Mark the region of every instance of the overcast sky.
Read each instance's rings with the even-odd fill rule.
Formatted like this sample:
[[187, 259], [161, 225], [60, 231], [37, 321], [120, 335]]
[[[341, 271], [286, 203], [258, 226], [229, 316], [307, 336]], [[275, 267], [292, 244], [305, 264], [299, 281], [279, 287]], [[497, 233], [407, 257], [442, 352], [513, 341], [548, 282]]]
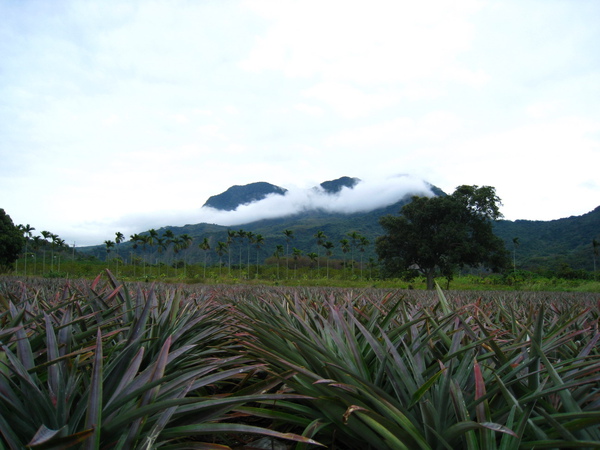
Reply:
[[503, 202], [502, 211], [507, 219], [551, 220], [586, 213], [600, 205], [600, 0], [448, 0], [428, 1], [376, 0], [180, 0], [158, 1], [0, 0], [0, 205], [16, 223], [54, 232], [71, 245], [99, 244], [119, 231], [127, 235], [162, 226], [202, 222], [204, 201], [230, 187], [263, 180], [296, 192], [342, 176], [360, 177], [371, 190], [404, 173], [423, 179], [450, 193], [461, 184], [493, 185]]

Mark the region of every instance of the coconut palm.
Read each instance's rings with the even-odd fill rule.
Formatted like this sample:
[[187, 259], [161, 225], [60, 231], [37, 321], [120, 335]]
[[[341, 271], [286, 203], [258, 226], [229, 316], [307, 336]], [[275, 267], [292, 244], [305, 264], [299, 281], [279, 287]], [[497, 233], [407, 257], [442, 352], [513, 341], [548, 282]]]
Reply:
[[324, 232], [320, 230], [315, 233], [314, 237], [316, 238], [317, 248], [317, 268], [318, 276], [320, 276], [320, 248], [323, 244], [325, 242], [326, 236]]
[[207, 254], [211, 247], [209, 241], [207, 237], [206, 236], [200, 244], [199, 243], [199, 248], [204, 251], [204, 264], [203, 277], [206, 278], [206, 276]]
[[293, 230], [286, 229], [283, 233], [284, 233], [286, 241], [286, 278], [289, 278], [289, 245], [291, 240], [294, 239], [294, 234]]
[[43, 273], [45, 273], [45, 266], [46, 252], [46, 248], [47, 244], [49, 241], [47, 240], [51, 240], [52, 233], [48, 231], [45, 230], [41, 232], [41, 234], [44, 239], [45, 245], [44, 243], [43, 258]]
[[341, 249], [343, 254], [343, 262], [342, 266], [345, 267], [346, 265], [345, 255], [349, 252], [351, 248], [350, 243], [346, 238], [340, 240]]
[[350, 243], [351, 261], [352, 275], [354, 272], [354, 261], [355, 263], [354, 254], [354, 250], [358, 245], [360, 241], [361, 235], [355, 231], [346, 234], [351, 239]]
[[117, 275], [118, 273], [119, 253], [119, 244], [124, 241], [125, 236], [120, 232], [116, 232], [115, 235], [116, 252], [117, 257], [116, 260], [116, 265], [117, 263], [116, 269]]
[[[183, 251], [187, 250], [191, 245], [193, 241], [193, 238], [187, 234], [181, 234], [180, 237], [182, 242], [181, 247]], [[187, 277], [186, 253], [184, 252], [183, 258], [184, 264], [184, 277]]]
[[229, 275], [231, 278], [231, 245], [233, 242], [236, 236], [237, 235], [235, 231], [231, 230], [227, 230], [227, 242], [226, 240], [228, 255], [228, 269]]
[[259, 272], [259, 256], [260, 250], [262, 246], [264, 243], [264, 238], [261, 234], [257, 234], [254, 238], [254, 242], [256, 249], [256, 278], [258, 278]]
[[113, 246], [115, 245], [115, 242], [114, 242], [110, 240], [105, 240], [104, 242], [106, 250], [106, 259], [107, 263], [109, 266], [110, 268], [110, 262], [109, 255]]
[[282, 255], [284, 250], [282, 245], [277, 245], [276, 248], [275, 252], [273, 254], [277, 261], [277, 278], [279, 279], [280, 258]]
[[596, 260], [599, 253], [598, 247], [599, 248], [600, 247], [600, 243], [595, 239], [594, 238], [592, 242], [593, 252], [593, 259], [594, 275], [594, 279], [596, 279]]
[[301, 255], [302, 255], [302, 251], [299, 249], [294, 247], [292, 250], [292, 253], [294, 261], [294, 277], [297, 278], [297, 262]]
[[18, 225], [18, 227], [22, 232], [25, 239], [25, 251], [24, 270], [26, 276], [27, 274], [27, 266], [28, 242], [32, 235], [32, 231], [36, 229], [32, 227], [28, 224], [26, 225]]
[[329, 276], [329, 259], [332, 254], [332, 249], [334, 248], [334, 244], [330, 241], [325, 241], [322, 245], [326, 251], [327, 261], [327, 279]]
[[368, 246], [370, 242], [369, 241], [365, 236], [360, 236], [359, 240], [359, 244], [358, 246], [360, 254], [360, 273], [361, 279], [363, 276], [363, 256], [367, 246]]
[[219, 276], [221, 276], [222, 268], [222, 258], [225, 252], [229, 252], [229, 244], [225, 242], [219, 241], [217, 245], [216, 251], [219, 257]]
[[33, 255], [34, 259], [34, 276], [37, 272], [37, 253], [45, 241], [43, 241], [41, 236], [34, 236], [32, 239], [32, 245], [34, 253]]
[[247, 247], [247, 274], [248, 280], [250, 277], [250, 248], [252, 243], [254, 243], [255, 236], [253, 232], [249, 231], [247, 233], [246, 231]]
[[240, 230], [236, 232], [236, 237], [240, 239], [239, 246], [239, 262], [240, 278], [242, 278], [242, 256], [243, 240], [247, 235], [247, 233], [242, 229], [240, 229]]
[[516, 249], [519, 245], [520, 244], [519, 239], [518, 237], [514, 237], [512, 241], [513, 243], [513, 270], [516, 275]]

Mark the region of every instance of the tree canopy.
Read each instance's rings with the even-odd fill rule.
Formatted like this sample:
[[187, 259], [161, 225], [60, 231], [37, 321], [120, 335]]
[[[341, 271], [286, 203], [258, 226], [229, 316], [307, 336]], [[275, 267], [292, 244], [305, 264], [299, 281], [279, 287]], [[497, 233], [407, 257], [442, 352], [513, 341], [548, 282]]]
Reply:
[[25, 244], [25, 239], [22, 232], [19, 227], [15, 225], [9, 215], [5, 213], [4, 209], [0, 209], [0, 271], [9, 270], [17, 259], [20, 252]]
[[458, 187], [452, 195], [433, 197], [413, 197], [411, 202], [403, 207], [400, 216], [384, 215], [379, 221], [385, 233], [376, 240], [376, 250], [382, 265], [382, 273], [387, 276], [398, 276], [411, 270], [417, 270], [427, 277], [427, 289], [433, 289], [436, 271], [449, 278], [459, 267], [483, 265], [493, 270], [499, 270], [507, 264], [507, 253], [502, 240], [493, 234], [492, 222], [503, 216], [498, 209], [501, 203], [492, 186], [469, 186], [463, 185]]

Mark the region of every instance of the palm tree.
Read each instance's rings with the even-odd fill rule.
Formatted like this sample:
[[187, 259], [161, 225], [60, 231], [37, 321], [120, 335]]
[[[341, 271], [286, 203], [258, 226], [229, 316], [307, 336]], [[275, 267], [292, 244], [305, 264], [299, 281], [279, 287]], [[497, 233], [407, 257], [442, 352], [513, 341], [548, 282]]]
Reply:
[[240, 278], [242, 278], [242, 257], [243, 239], [246, 237], [247, 233], [242, 229], [241, 229], [236, 233], [236, 237], [240, 239], [239, 248], [239, 262]]
[[37, 273], [37, 253], [40, 247], [44, 244], [41, 243], [44, 242], [40, 236], [35, 236], [32, 238], [32, 242], [34, 253], [34, 275], [38, 274]]
[[133, 250], [137, 249], [138, 245], [141, 241], [141, 239], [140, 235], [136, 233], [137, 234], [130, 235], [130, 242], [134, 243], [133, 244], [132, 246], [131, 257], [131, 264], [133, 265], [134, 269], [134, 278], [136, 275], [136, 269], [133, 258]]
[[119, 244], [124, 241], [125, 236], [120, 232], [116, 232], [115, 235], [116, 252], [117, 257], [116, 261], [117, 266], [116, 267], [117, 276], [118, 275], [118, 271], [119, 253]]
[[58, 264], [57, 271], [61, 272], [60, 271], [61, 253], [63, 249], [68, 247], [65, 242], [64, 239], [58, 238], [60, 237], [56, 236], [56, 241], [58, 256]]
[[340, 243], [343, 254], [343, 262], [342, 266], [345, 267], [346, 265], [345, 254], [350, 251], [350, 244], [348, 240], [344, 238], [340, 240]]
[[106, 249], [106, 255], [107, 253], [106, 259], [107, 263], [109, 266], [110, 267], [109, 255], [111, 251], [111, 249], [115, 244], [113, 241], [109, 240], [105, 240], [104, 242]]
[[227, 230], [227, 239], [226, 244], [227, 242], [228, 260], [228, 269], [229, 275], [231, 278], [231, 245], [234, 240], [236, 236], [236, 232], [232, 230]]
[[254, 243], [255, 237], [254, 233], [250, 231], [248, 231], [247, 233], [246, 231], [247, 245], [247, 276], [249, 280], [250, 278], [250, 248], [252, 243]]
[[594, 280], [596, 280], [596, 260], [599, 253], [598, 247], [599, 249], [600, 243], [595, 239], [594, 238], [592, 242], [593, 252], [593, 258], [594, 276]]
[[44, 244], [43, 259], [43, 273], [45, 273], [45, 261], [46, 253], [47, 240], [51, 239], [52, 233], [44, 230], [41, 233], [44, 239], [44, 241], [46, 244]]
[[254, 242], [256, 247], [256, 278], [258, 278], [259, 272], [259, 255], [261, 247], [264, 243], [264, 238], [261, 234], [257, 234], [254, 238]]
[[282, 255], [284, 250], [282, 245], [278, 245], [277, 244], [276, 249], [273, 255], [277, 260], [277, 278], [279, 279], [280, 258]]
[[204, 251], [204, 266], [203, 277], [206, 278], [206, 276], [207, 254], [210, 249], [210, 245], [209, 241], [207, 237], [205, 237], [202, 242], [202, 243], [199, 244], [199, 248]]
[[311, 252], [306, 255], [310, 258], [310, 259], [313, 264], [317, 261], [318, 255], [318, 254], [314, 252]]
[[216, 251], [219, 257], [219, 276], [221, 276], [222, 262], [222, 257], [224, 253], [229, 251], [228, 246], [229, 248], [229, 244], [225, 242], [219, 241], [217, 245]]
[[27, 264], [28, 242], [29, 240], [32, 236], [32, 231], [36, 229], [32, 227], [28, 224], [26, 225], [19, 225], [19, 227], [23, 233], [25, 238], [25, 261], [24, 265], [25, 277], [27, 274]]
[[293, 230], [286, 229], [283, 233], [284, 233], [286, 241], [286, 278], [289, 278], [289, 246], [290, 242], [294, 237]]
[[518, 237], [514, 237], [512, 241], [513, 241], [513, 270], [516, 275], [516, 249], [519, 245], [520, 244], [519, 239]]
[[325, 250], [326, 250], [327, 262], [327, 279], [329, 276], [329, 259], [332, 254], [332, 249], [334, 248], [334, 244], [330, 241], [328, 241], [322, 244]]
[[323, 244], [325, 242], [326, 236], [324, 232], [319, 230], [314, 236], [316, 238], [317, 248], [317, 268], [318, 276], [320, 276], [320, 248]]
[[51, 244], [51, 271], [55, 270], [54, 269], [54, 250], [59, 243], [60, 239], [58, 235], [52, 233], [51, 236], [52, 241]]
[[[187, 234], [182, 234], [180, 237], [182, 242], [181, 247], [184, 251], [188, 249], [191, 245], [193, 241], [193, 238]], [[187, 270], [186, 259], [187, 255], [185, 253], [187, 252], [185, 252], [183, 257], [184, 265], [184, 277], [187, 277]]]
[[351, 261], [352, 275], [354, 272], [354, 249], [356, 248], [359, 241], [362, 236], [355, 231], [347, 233], [347, 236], [350, 237], [351, 241], [351, 245], [350, 249], [351, 253]]
[[294, 277], [297, 278], [297, 262], [299, 258], [302, 254], [302, 251], [299, 249], [294, 247], [292, 251], [294, 262]]
[[[176, 255], [183, 249], [184, 243], [183, 239], [179, 236], [177, 236], [172, 240], [174, 253]], [[179, 266], [179, 261], [175, 261], [174, 265], [176, 272], [176, 277], [177, 275], [177, 270]]]
[[360, 260], [360, 274], [362, 280], [363, 274], [363, 255], [366, 249], [370, 242], [369, 241], [365, 236], [360, 236], [359, 243], [359, 250], [361, 255]]
[[[168, 254], [168, 248], [173, 242], [174, 236], [175, 238], [173, 231], [170, 229], [166, 229], [162, 236], [165, 240], [165, 249]], [[168, 269], [169, 267], [172, 263], [172, 255], [168, 255], [170, 256], [167, 259], [167, 277], [168, 275]]]

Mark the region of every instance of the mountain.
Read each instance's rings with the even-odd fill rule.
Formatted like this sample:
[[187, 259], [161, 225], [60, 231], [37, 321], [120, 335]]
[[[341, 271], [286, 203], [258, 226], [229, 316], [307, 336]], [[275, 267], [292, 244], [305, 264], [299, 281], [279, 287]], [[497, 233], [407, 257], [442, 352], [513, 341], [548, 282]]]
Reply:
[[355, 187], [361, 180], [358, 178], [353, 178], [345, 176], [338, 179], [324, 182], [320, 184], [323, 191], [329, 194], [335, 194], [341, 191], [344, 186], [351, 189]]
[[224, 192], [220, 194], [212, 196], [206, 201], [203, 207], [210, 207], [218, 210], [227, 211], [232, 211], [241, 205], [248, 204], [265, 199], [269, 194], [284, 195], [288, 190], [266, 182], [256, 182], [242, 186], [236, 185], [231, 187]]
[[[496, 235], [503, 239], [508, 250], [515, 253], [518, 268], [531, 270], [544, 267], [554, 271], [560, 271], [563, 266], [567, 265], [574, 269], [593, 270], [593, 252], [592, 241], [595, 239], [600, 242], [600, 206], [590, 212], [579, 216], [573, 216], [550, 221], [534, 221], [524, 220], [508, 221], [502, 220], [495, 223], [494, 231]], [[518, 239], [517, 244], [513, 242], [514, 237]]]
[[[366, 184], [357, 178], [343, 177], [336, 180], [326, 181], [305, 192], [293, 193], [284, 188], [265, 182], [253, 183], [243, 186], [233, 186], [222, 193], [209, 198], [204, 206], [218, 210], [222, 214], [235, 214], [235, 210], [242, 205], [246, 208], [285, 210], [281, 217], [256, 215], [255, 219], [235, 223], [240, 225], [224, 226], [206, 223], [191, 224], [179, 227], [169, 226], [157, 230], [160, 235], [170, 228], [175, 235], [188, 234], [194, 239], [192, 247], [185, 252], [188, 262], [203, 262], [204, 254], [197, 246], [204, 238], [208, 238], [212, 250], [208, 261], [214, 261], [218, 259], [214, 251], [218, 242], [228, 242], [228, 231], [243, 231], [263, 235], [264, 244], [260, 252], [262, 261], [271, 256], [278, 245], [301, 250], [304, 255], [313, 252], [323, 255], [323, 248], [316, 245], [315, 233], [322, 231], [335, 246], [333, 250], [333, 258], [348, 258], [341, 250], [340, 239], [349, 239], [348, 234], [354, 232], [366, 237], [370, 244], [361, 255], [363, 259], [376, 258], [373, 242], [383, 233], [378, 221], [381, 216], [399, 214], [403, 206], [411, 200], [412, 195], [423, 195], [423, 191], [410, 186], [387, 202], [382, 202], [377, 199], [386, 193], [383, 185], [365, 190]], [[559, 270], [566, 264], [575, 269], [593, 270], [592, 239], [600, 240], [600, 206], [587, 214], [550, 221], [499, 221], [494, 224], [494, 232], [504, 240], [506, 247], [516, 258], [517, 268], [527, 270], [537, 270], [541, 268]], [[81, 250], [103, 259], [107, 255], [103, 245]], [[294, 203], [300, 199], [310, 201], [295, 210], [284, 209], [287, 203]], [[446, 195], [442, 190], [430, 184], [425, 185], [435, 195]], [[294, 237], [287, 242], [283, 230], [292, 230]], [[131, 243], [121, 243], [121, 249], [131, 251]], [[519, 246], [514, 246], [513, 238], [518, 238]], [[241, 245], [234, 239], [236, 249]]]

